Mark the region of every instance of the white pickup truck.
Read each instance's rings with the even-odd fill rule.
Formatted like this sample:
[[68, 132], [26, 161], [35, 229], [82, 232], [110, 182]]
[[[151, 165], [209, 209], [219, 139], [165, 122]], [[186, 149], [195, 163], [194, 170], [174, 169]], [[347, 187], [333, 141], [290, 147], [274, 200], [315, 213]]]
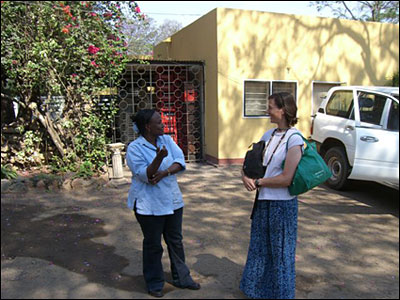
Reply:
[[373, 181], [399, 189], [399, 87], [380, 87], [342, 86], [331, 88], [313, 118], [311, 132], [311, 140], [316, 142], [320, 153], [331, 170], [333, 175], [326, 183], [329, 187], [339, 190], [347, 186], [348, 179]]

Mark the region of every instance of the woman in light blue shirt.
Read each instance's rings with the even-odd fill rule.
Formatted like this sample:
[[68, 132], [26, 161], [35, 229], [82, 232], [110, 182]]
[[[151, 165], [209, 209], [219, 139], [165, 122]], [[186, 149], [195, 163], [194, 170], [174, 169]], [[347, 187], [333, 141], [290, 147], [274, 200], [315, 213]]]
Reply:
[[199, 284], [193, 281], [188, 268], [185, 263], [185, 258], [182, 240], [182, 218], [184, 205], [181, 192], [179, 188], [175, 174], [186, 169], [183, 152], [169, 135], [164, 135], [164, 127], [159, 113], [155, 110], [146, 109], [140, 111], [133, 117], [134, 129], [140, 133], [139, 137], [128, 146], [126, 159], [132, 174], [132, 182], [128, 197], [128, 207], [135, 211], [135, 215], [141, 227], [144, 238], [143, 243], [143, 273], [149, 294], [156, 297], [162, 297], [165, 279], [161, 260], [163, 251], [160, 237], [163, 236], [168, 248], [171, 265], [171, 272], [174, 286], [196, 290], [200, 288]]

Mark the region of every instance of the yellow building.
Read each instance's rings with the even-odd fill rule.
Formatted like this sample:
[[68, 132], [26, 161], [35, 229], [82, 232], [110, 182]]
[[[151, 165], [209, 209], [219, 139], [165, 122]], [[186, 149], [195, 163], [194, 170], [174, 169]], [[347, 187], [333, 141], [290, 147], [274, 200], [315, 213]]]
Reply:
[[212, 162], [221, 164], [242, 162], [248, 147], [253, 141], [258, 141], [266, 130], [274, 127], [266, 113], [266, 99], [272, 92], [289, 91], [295, 95], [298, 107], [299, 122], [296, 127], [308, 138], [310, 132], [311, 116], [319, 104], [321, 93], [336, 85], [385, 85], [393, 74], [398, 71], [399, 59], [399, 25], [272, 13], [232, 9], [217, 8], [175, 34], [170, 38], [154, 48], [154, 59], [200, 61], [204, 61], [205, 135], [205, 158]]

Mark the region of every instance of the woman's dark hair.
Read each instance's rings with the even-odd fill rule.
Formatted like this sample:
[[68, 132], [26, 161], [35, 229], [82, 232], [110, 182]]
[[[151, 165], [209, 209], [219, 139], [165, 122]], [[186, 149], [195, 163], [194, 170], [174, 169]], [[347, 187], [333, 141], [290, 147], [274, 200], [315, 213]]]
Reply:
[[145, 127], [150, 121], [153, 115], [156, 111], [155, 109], [145, 109], [138, 111], [136, 114], [131, 116], [131, 120], [135, 123], [139, 131], [140, 135], [144, 135], [146, 131], [146, 127]]
[[285, 118], [289, 126], [293, 126], [297, 124], [298, 118], [296, 117], [297, 113], [297, 106], [295, 102], [294, 97], [289, 93], [285, 92], [281, 92], [279, 93], [275, 93], [269, 96], [268, 100], [272, 99], [275, 101], [275, 105], [280, 109], [282, 109], [283, 107]]

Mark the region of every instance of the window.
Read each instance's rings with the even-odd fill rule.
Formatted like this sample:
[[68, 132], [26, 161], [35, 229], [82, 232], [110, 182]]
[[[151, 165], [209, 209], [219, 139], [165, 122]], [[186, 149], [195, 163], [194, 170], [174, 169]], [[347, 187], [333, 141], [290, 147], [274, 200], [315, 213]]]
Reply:
[[268, 116], [267, 111], [268, 104], [267, 103], [268, 98], [271, 94], [281, 92], [290, 92], [297, 100], [297, 86], [296, 82], [270, 81], [244, 80], [244, 117], [263, 117]]
[[399, 103], [392, 101], [388, 120], [387, 129], [393, 131], [399, 131]]
[[323, 82], [317, 81], [319, 82], [313, 82], [312, 91], [312, 114], [310, 115], [315, 115], [317, 112], [322, 102], [326, 97], [329, 90], [333, 87], [339, 86], [342, 84], [338, 82], [337, 83], [333, 82]]
[[334, 93], [326, 107], [326, 113], [329, 115], [336, 116], [344, 118], [349, 118], [351, 114], [352, 118], [354, 118], [354, 114], [352, 113], [353, 107], [353, 92], [351, 91], [338, 91]]
[[265, 116], [267, 113], [267, 100], [269, 95], [270, 87], [270, 82], [254, 81], [245, 81], [244, 86], [245, 91], [244, 100], [244, 114], [246, 117], [257, 116]]
[[360, 115], [360, 121], [376, 125], [381, 125], [381, 121], [382, 115], [387, 99], [386, 97], [379, 95], [372, 94], [370, 93], [360, 92], [358, 97], [359, 101]]
[[286, 92], [291, 94], [295, 97], [293, 98], [296, 99], [296, 84], [292, 82], [273, 82], [272, 89], [272, 94], [282, 92]]

